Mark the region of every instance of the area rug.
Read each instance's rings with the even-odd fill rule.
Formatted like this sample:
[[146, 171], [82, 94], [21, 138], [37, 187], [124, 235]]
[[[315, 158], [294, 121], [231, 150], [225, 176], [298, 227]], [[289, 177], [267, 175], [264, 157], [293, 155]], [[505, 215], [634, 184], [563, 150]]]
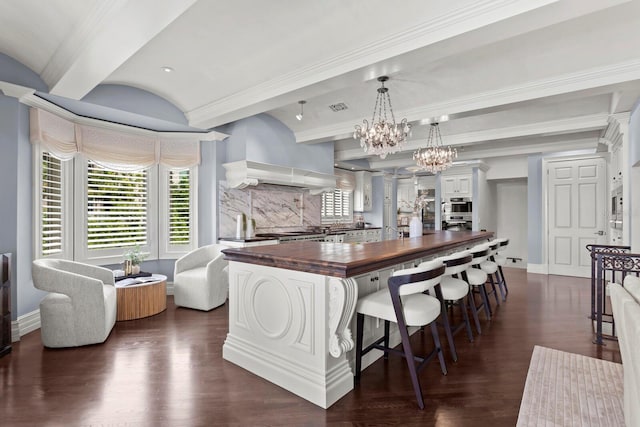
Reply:
[[624, 426], [623, 403], [623, 370], [621, 364], [538, 346], [535, 346], [533, 351], [517, 422], [517, 427], [588, 426]]

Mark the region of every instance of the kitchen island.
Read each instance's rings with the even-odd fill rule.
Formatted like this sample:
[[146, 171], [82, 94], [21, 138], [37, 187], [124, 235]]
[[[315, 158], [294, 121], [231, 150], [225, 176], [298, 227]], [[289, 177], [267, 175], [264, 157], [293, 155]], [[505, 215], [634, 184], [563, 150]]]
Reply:
[[[326, 409], [353, 388], [353, 357], [352, 320], [357, 298], [380, 289], [395, 270], [416, 266], [420, 262], [488, 240], [494, 233], [465, 231], [458, 232], [438, 231], [421, 237], [357, 244], [314, 242], [295, 242], [280, 245], [223, 249], [229, 264], [229, 332], [223, 346], [223, 358], [240, 366]], [[372, 341], [375, 336], [381, 336], [380, 323], [372, 319], [365, 326], [365, 341]], [[372, 363], [382, 353], [370, 352], [362, 366]]]

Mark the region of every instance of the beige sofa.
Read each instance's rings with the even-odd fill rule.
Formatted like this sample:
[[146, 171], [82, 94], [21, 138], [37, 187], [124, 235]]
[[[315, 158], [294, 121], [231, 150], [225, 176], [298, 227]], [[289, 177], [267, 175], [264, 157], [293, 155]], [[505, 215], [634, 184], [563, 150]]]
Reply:
[[623, 286], [614, 283], [609, 286], [614, 319], [622, 358], [624, 377], [624, 413], [626, 426], [640, 426], [640, 403], [639, 399], [640, 385], [640, 278], [629, 275], [624, 279]]

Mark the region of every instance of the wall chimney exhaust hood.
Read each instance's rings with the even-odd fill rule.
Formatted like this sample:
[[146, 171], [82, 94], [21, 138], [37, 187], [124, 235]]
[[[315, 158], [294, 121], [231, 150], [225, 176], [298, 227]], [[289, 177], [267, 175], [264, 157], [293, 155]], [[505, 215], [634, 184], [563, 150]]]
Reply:
[[226, 179], [229, 187], [241, 189], [250, 186], [254, 186], [262, 183], [291, 186], [300, 187], [309, 189], [312, 194], [319, 194], [326, 191], [333, 191], [336, 187], [336, 177], [332, 175], [289, 167], [267, 164], [244, 160], [223, 164], [223, 166], [226, 170]]

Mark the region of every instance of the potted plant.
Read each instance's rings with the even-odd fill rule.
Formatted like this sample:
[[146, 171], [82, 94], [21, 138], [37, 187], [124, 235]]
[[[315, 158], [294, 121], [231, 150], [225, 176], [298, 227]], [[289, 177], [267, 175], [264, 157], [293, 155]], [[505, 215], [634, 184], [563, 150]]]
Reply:
[[[134, 274], [138, 274], [140, 271], [140, 265], [147, 255], [142, 253], [139, 245], [137, 243], [134, 247], [127, 249], [124, 255], [125, 263], [125, 275]], [[130, 266], [130, 270], [131, 271], [127, 272], [127, 264], [131, 265]]]

